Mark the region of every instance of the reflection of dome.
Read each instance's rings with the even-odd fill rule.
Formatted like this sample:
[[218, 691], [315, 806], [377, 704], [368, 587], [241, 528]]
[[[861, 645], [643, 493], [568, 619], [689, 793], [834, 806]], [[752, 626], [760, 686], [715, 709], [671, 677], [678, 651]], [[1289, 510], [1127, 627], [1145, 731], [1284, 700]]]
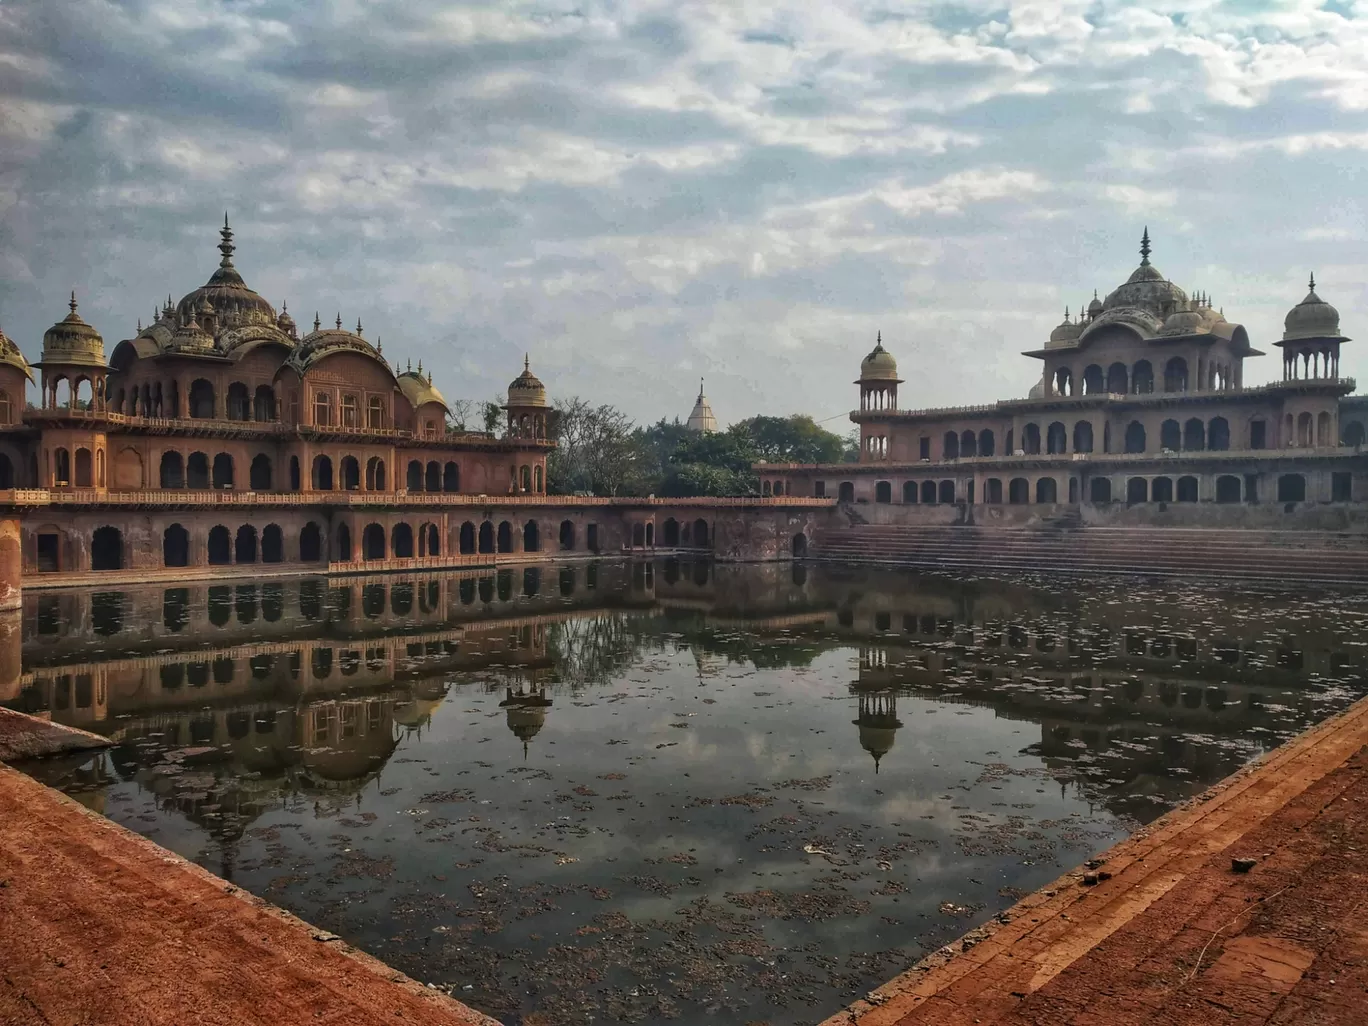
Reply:
[[880, 331], [876, 338], [876, 346], [862, 361], [860, 367], [860, 378], [861, 382], [882, 380], [898, 382], [898, 370], [895, 358], [882, 345]]
[[538, 734], [545, 724], [547, 712], [552, 703], [541, 688], [534, 692], [516, 692], [510, 687], [503, 702], [499, 706], [506, 709], [506, 723], [511, 732], [523, 742], [524, 754], [526, 756], [528, 742]]
[[1319, 338], [1340, 338], [1338, 310], [1320, 298], [1315, 291], [1315, 283], [1312, 275], [1307, 296], [1285, 316], [1284, 341]]
[[858, 705], [859, 716], [853, 723], [859, 727], [860, 745], [873, 756], [877, 775], [881, 758], [891, 750], [894, 744], [896, 732], [903, 725], [896, 716], [896, 694], [890, 691], [870, 692], [859, 694]]
[[73, 290], [69, 304], [70, 311], [67, 317], [55, 324], [45, 332], [43, 342], [42, 361], [58, 364], [71, 364], [96, 367], [105, 367], [105, 357], [102, 338], [96, 329], [83, 320], [77, 313], [77, 304]]
[[415, 729], [429, 723], [433, 713], [444, 699], [440, 696], [436, 698], [415, 698], [408, 702], [396, 705], [393, 717], [395, 722], [408, 729]]
[[178, 320], [183, 323], [200, 313], [203, 306], [207, 306], [213, 314], [215, 331], [252, 325], [275, 326], [277, 322], [276, 312], [266, 300], [248, 287], [232, 263], [231, 256], [235, 248], [232, 243], [232, 233], [225, 214], [224, 227], [219, 231], [222, 237], [219, 247], [222, 257], [220, 265], [206, 284], [183, 297], [177, 305]]
[[548, 404], [545, 386], [530, 370], [530, 358], [525, 355], [524, 371], [508, 386], [508, 405], [520, 407], [546, 407]]

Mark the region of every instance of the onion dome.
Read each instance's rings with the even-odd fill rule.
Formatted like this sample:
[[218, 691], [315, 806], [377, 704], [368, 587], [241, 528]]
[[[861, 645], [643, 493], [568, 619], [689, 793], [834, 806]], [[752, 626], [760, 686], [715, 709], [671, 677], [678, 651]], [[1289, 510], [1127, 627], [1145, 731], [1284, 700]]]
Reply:
[[19, 370], [32, 382], [33, 376], [29, 364], [16, 344], [0, 329], [0, 365], [10, 366]]
[[1089, 319], [1093, 319], [1100, 315], [1103, 311], [1103, 303], [1098, 297], [1095, 289], [1094, 295], [1087, 308], [1087, 314]]
[[1339, 315], [1337, 310], [1318, 296], [1315, 290], [1314, 275], [1311, 275], [1307, 296], [1285, 316], [1283, 341], [1324, 338], [1330, 339], [1341, 338], [1339, 327]]
[[430, 372], [425, 378], [420, 360], [417, 372], [410, 369], [397, 376], [397, 380], [402, 392], [415, 410], [427, 403], [437, 402], [445, 409], [449, 409], [441, 393], [432, 385]]
[[700, 378], [700, 390], [695, 404], [685, 424], [688, 430], [703, 433], [712, 433], [718, 430], [717, 421], [703, 390], [703, 379]]
[[292, 338], [297, 338], [297, 326], [294, 320], [288, 313], [286, 304], [283, 301], [281, 311], [277, 318], [276, 325], [279, 330]]
[[543, 383], [530, 372], [530, 359], [526, 354], [524, 370], [508, 387], [508, 407], [545, 407], [549, 405]]
[[1029, 399], [1039, 399], [1045, 397], [1044, 385], [1042, 381], [1038, 381], [1029, 389], [1028, 396]]
[[876, 346], [862, 361], [860, 367], [860, 382], [879, 381], [899, 382], [896, 360], [882, 345], [880, 331], [876, 337]]
[[1170, 313], [1185, 306], [1189, 300], [1181, 288], [1164, 278], [1163, 274], [1150, 263], [1151, 246], [1146, 226], [1142, 239], [1140, 250], [1142, 258], [1141, 263], [1124, 283], [1107, 296], [1102, 305], [1104, 312], [1123, 307], [1150, 315], [1143, 320], [1155, 319], [1161, 324]]
[[1054, 328], [1047, 343], [1045, 348], [1060, 348], [1071, 346], [1079, 337], [1083, 329], [1082, 321], [1076, 322], [1071, 320], [1068, 309], [1066, 308], [1064, 320]]
[[42, 361], [46, 363], [104, 367], [106, 363], [102, 336], [77, 314], [77, 304], [73, 290], [69, 304], [70, 312], [67, 317], [55, 324], [45, 332], [43, 340]]
[[207, 302], [213, 314], [215, 332], [250, 325], [275, 326], [277, 321], [276, 312], [266, 300], [247, 286], [232, 262], [231, 256], [235, 248], [232, 242], [232, 233], [225, 213], [224, 227], [220, 231], [221, 241], [218, 247], [222, 255], [220, 265], [205, 285], [182, 298], [177, 307], [180, 322], [184, 323], [192, 312], [199, 316], [202, 302]]

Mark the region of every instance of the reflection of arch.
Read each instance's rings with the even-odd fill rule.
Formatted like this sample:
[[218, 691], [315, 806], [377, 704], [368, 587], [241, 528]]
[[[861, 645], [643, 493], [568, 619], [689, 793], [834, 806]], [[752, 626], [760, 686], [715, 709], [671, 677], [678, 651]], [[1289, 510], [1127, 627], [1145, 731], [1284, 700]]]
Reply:
[[375, 560], [384, 559], [386, 554], [386, 541], [384, 529], [380, 524], [372, 523], [363, 528], [362, 543], [362, 559], [367, 560]]
[[118, 570], [123, 568], [123, 542], [121, 530], [111, 526], [104, 526], [95, 530], [92, 537], [91, 548], [91, 569], [95, 571]]
[[167, 567], [184, 567], [189, 565], [189, 533], [180, 523], [174, 523], [165, 529], [163, 533], [163, 564]]

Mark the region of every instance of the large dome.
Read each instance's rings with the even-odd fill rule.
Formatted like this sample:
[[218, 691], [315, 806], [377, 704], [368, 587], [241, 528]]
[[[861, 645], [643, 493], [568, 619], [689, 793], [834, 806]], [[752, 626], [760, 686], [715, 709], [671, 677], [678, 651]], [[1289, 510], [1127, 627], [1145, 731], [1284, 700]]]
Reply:
[[55, 324], [45, 332], [43, 342], [42, 361], [46, 363], [70, 364], [97, 367], [104, 367], [106, 363], [102, 337], [95, 328], [83, 320], [78, 314], [74, 290], [69, 305], [70, 311], [67, 317]]
[[508, 386], [508, 406], [527, 407], [545, 407], [549, 405], [544, 384], [530, 370], [530, 358], [525, 354], [524, 371]]
[[[362, 328], [359, 319], [355, 333], [346, 330], [342, 327], [340, 313], [333, 328], [322, 328], [316, 314], [313, 331], [303, 337], [293, 349], [285, 362], [301, 374], [319, 360], [339, 352], [353, 352], [372, 358], [393, 375], [393, 371], [375, 346], [361, 336]], [[272, 331], [278, 331], [273, 324]]]
[[248, 287], [232, 262], [231, 257], [235, 248], [232, 242], [232, 233], [225, 214], [224, 226], [220, 231], [222, 238], [218, 247], [222, 255], [220, 265], [205, 285], [184, 296], [177, 305], [178, 320], [183, 324], [193, 316], [198, 319], [202, 317], [201, 307], [205, 303], [212, 312], [214, 332], [251, 325], [277, 326], [277, 314], [268, 301]]
[[896, 360], [882, 345], [881, 338], [881, 331], [876, 338], [876, 346], [862, 361], [860, 367], [860, 378], [862, 382], [886, 380], [895, 382], [899, 381]]
[[1285, 316], [1284, 341], [1321, 338], [1340, 338], [1338, 311], [1330, 304], [1321, 299], [1315, 291], [1315, 283], [1312, 275], [1307, 296]]
[[1150, 263], [1149, 257], [1151, 250], [1147, 227], [1143, 233], [1140, 251], [1142, 258], [1141, 263], [1124, 283], [1107, 295], [1102, 304], [1103, 312], [1122, 309], [1144, 311], [1162, 323], [1172, 312], [1185, 308], [1188, 302], [1187, 294], [1175, 284], [1167, 280], [1159, 270]]

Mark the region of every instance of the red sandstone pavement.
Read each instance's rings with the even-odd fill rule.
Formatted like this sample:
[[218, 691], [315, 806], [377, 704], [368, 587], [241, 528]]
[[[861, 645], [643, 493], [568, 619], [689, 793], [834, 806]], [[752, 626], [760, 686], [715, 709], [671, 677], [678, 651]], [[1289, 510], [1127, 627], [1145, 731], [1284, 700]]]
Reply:
[[[1112, 875], [1086, 887], [1077, 871], [1013, 907], [1009, 921], [953, 957], [927, 959], [822, 1026], [1346, 1026], [1368, 1020], [1368, 699], [1107, 852], [1098, 871]], [[0, 1023], [9, 1024], [380, 1024], [496, 1026], [495, 1022], [412, 980], [8, 768], [0, 767]], [[1231, 872], [1232, 855], [1259, 859], [1247, 875]]]
[[[830, 1019], [822, 1026], [1181, 1026], [1360, 1026], [1368, 1023], [1368, 702], [1363, 701], [1110, 850], [1098, 870], [1112, 875], [1092, 886], [1082, 884], [1082, 871], [1068, 875], [1011, 909], [1009, 923], [952, 958], [929, 959]], [[1232, 871], [1232, 856], [1259, 859], [1245, 875]]]
[[10, 1026], [61, 1024], [137, 1026], [347, 1024], [409, 1024], [419, 1026], [497, 1026], [496, 1022], [407, 977], [94, 813], [15, 770], [0, 766], [0, 1023]]
[[109, 746], [110, 740], [77, 728], [55, 724], [48, 720], [0, 707], [0, 763], [39, 756], [47, 756]]

